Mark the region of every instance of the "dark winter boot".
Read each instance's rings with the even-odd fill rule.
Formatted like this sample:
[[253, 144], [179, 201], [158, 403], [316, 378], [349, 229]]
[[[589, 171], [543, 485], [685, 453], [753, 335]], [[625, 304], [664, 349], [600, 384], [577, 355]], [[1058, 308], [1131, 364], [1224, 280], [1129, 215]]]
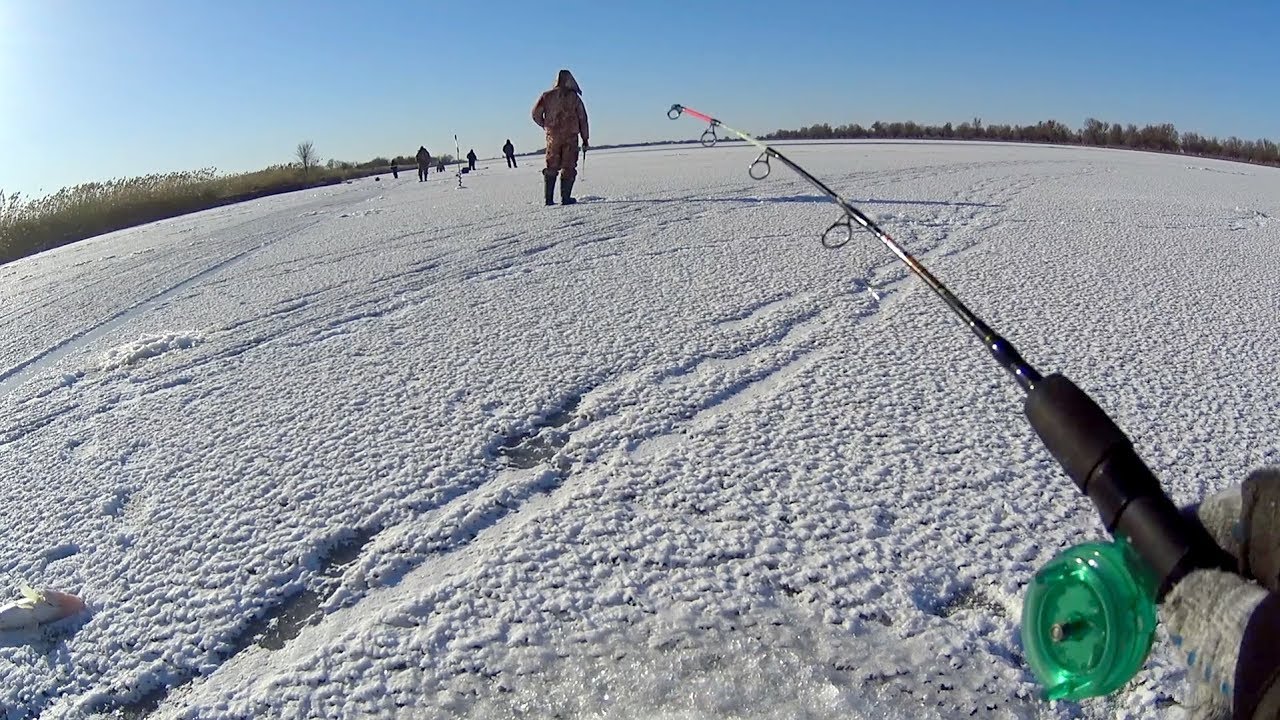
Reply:
[[571, 197], [572, 189], [576, 179], [563, 179], [561, 185], [561, 205], [569, 205], [576, 204], [577, 200]]
[[551, 206], [555, 204], [554, 197], [556, 178], [555, 174], [544, 174], [545, 190], [545, 203], [547, 206]]

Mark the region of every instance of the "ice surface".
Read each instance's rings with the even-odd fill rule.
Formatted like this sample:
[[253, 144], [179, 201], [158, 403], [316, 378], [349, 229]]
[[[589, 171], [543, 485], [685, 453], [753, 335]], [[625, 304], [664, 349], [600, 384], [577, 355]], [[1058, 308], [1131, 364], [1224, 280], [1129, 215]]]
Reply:
[[[733, 146], [593, 153], [574, 208], [542, 208], [537, 168], [481, 167], [459, 190], [452, 176], [347, 184], [254, 201], [112, 234], [0, 267], [0, 469], [4, 531], [0, 577], [75, 593], [90, 603], [87, 615], [32, 638], [0, 638], [0, 705], [12, 717], [554, 717], [1170, 717], [1184, 692], [1178, 663], [1159, 649], [1137, 680], [1116, 697], [1079, 704], [1039, 702], [1016, 636], [1022, 590], [1037, 567], [1065, 545], [1101, 535], [1094, 513], [1048, 457], [1021, 416], [1019, 391], [938, 301], [867, 235], [834, 252], [816, 242], [837, 211], [782, 168], [759, 184], [745, 176], [751, 151]], [[788, 152], [874, 216], [1041, 370], [1067, 373], [1115, 416], [1180, 503], [1239, 481], [1250, 468], [1280, 461], [1275, 361], [1280, 354], [1280, 170], [1131, 152], [981, 144], [796, 143]]]

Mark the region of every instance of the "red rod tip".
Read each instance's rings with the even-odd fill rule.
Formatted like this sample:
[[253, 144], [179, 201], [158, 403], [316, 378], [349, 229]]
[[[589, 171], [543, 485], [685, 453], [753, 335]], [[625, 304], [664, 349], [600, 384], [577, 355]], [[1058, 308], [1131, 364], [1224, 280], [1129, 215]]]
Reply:
[[709, 116], [687, 107], [683, 107], [683, 112], [710, 123], [714, 120]]

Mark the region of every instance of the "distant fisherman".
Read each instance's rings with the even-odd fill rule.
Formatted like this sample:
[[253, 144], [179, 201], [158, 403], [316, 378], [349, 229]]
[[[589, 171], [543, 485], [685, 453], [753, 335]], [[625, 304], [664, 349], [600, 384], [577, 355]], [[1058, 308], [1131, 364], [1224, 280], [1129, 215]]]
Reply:
[[561, 203], [567, 205], [577, 203], [571, 194], [576, 177], [579, 147], [577, 136], [581, 135], [583, 151], [589, 146], [589, 130], [587, 113], [581, 97], [581, 89], [569, 70], [563, 68], [558, 74], [555, 86], [541, 95], [532, 111], [533, 121], [545, 130], [546, 136], [545, 205], [554, 205], [554, 192], [557, 172], [561, 178]]
[[431, 157], [425, 146], [420, 146], [416, 156], [419, 178], [420, 182], [426, 181], [431, 163]]
[[510, 139], [507, 139], [502, 149], [508, 165], [509, 169], [518, 167], [515, 157], [515, 149]]

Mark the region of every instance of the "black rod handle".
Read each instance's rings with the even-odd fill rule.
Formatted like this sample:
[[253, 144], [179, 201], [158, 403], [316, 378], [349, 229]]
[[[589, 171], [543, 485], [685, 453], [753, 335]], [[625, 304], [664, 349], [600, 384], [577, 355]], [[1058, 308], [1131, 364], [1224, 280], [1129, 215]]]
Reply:
[[1154, 475], [1137, 454], [1127, 436], [1086, 393], [1061, 374], [1052, 374], [1039, 381], [1028, 393], [1023, 410], [1051, 454], [1086, 496], [1094, 503], [1109, 533], [1125, 537], [1153, 572], [1157, 585], [1157, 598], [1161, 600], [1175, 584], [1193, 570], [1205, 568], [1234, 569], [1234, 560], [1216, 544], [1207, 531], [1197, 521], [1182, 514], [1166, 495]]

